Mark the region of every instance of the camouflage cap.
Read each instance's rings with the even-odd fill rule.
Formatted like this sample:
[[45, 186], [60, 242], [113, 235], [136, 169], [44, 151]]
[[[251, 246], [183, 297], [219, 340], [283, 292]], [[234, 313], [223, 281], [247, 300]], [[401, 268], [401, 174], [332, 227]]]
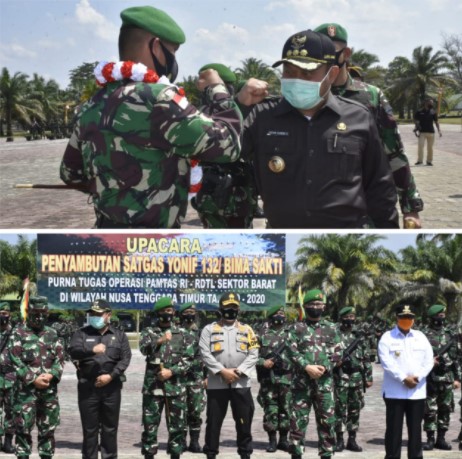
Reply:
[[272, 67], [276, 67], [284, 63], [289, 63], [308, 71], [314, 70], [324, 64], [335, 64], [336, 60], [335, 47], [332, 41], [324, 35], [310, 30], [306, 30], [293, 35], [287, 40], [283, 48], [282, 57], [279, 61], [275, 62]]
[[349, 306], [342, 308], [339, 312], [339, 317], [342, 317], [349, 314], [356, 314], [356, 311], [354, 307]]
[[47, 297], [39, 296], [35, 296], [37, 297], [30, 297], [29, 302], [29, 309], [30, 311], [35, 310], [41, 310], [48, 311], [48, 302]]
[[154, 305], [154, 311], [156, 312], [166, 308], [173, 307], [174, 307], [173, 299], [170, 297], [162, 297], [158, 299]]
[[223, 81], [225, 83], [233, 84], [235, 83], [237, 79], [235, 73], [228, 67], [222, 64], [218, 63], [211, 63], [206, 65], [205, 65], [199, 69], [199, 73], [208, 69], [211, 69], [216, 70], [220, 77]]
[[0, 311], [10, 311], [10, 306], [8, 302], [1, 302], [0, 305]]
[[89, 313], [93, 312], [98, 314], [107, 312], [111, 312], [111, 307], [109, 303], [106, 300], [102, 299], [97, 299], [92, 305], [86, 312]]
[[398, 305], [395, 309], [395, 312], [397, 316], [415, 316], [415, 313], [414, 308], [412, 305], [408, 305], [400, 304], [402, 305]]
[[346, 29], [340, 25], [335, 23], [325, 23], [314, 29], [314, 31], [322, 34], [329, 37], [331, 40], [343, 42], [348, 44], [348, 35]]
[[284, 313], [284, 306], [280, 305], [275, 305], [277, 306], [273, 306], [267, 310], [266, 315], [268, 317], [270, 317], [274, 315], [278, 312], [282, 310]]
[[221, 296], [219, 303], [220, 307], [225, 306], [231, 305], [235, 305], [240, 306], [239, 294], [235, 293], [229, 292], [231, 293], [226, 293]]
[[131, 7], [124, 10], [120, 14], [122, 21], [122, 27], [137, 27], [146, 30], [155, 36], [163, 40], [176, 44], [183, 44], [185, 41], [185, 35], [183, 31], [180, 27], [168, 14], [163, 11], [150, 6], [141, 6], [139, 7]]
[[446, 311], [446, 307], [444, 305], [436, 304], [430, 307], [427, 312], [428, 317], [432, 317], [442, 312], [444, 312]]
[[179, 313], [182, 313], [188, 309], [192, 309], [195, 310], [196, 308], [196, 307], [195, 303], [191, 302], [187, 303], [186, 303], [180, 306], [179, 311]]
[[318, 300], [319, 301], [323, 301], [321, 302], [326, 303], [326, 296], [321, 290], [315, 289], [313, 290], [309, 290], [309, 291], [305, 293], [303, 300], [303, 304]]

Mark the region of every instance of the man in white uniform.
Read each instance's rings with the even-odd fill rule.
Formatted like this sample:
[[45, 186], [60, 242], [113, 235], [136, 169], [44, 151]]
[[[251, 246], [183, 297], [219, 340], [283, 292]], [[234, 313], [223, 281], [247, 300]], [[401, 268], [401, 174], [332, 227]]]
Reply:
[[422, 424], [426, 394], [426, 378], [433, 367], [433, 351], [429, 342], [423, 333], [412, 329], [415, 314], [411, 305], [399, 305], [396, 309], [397, 325], [391, 330], [386, 332], [380, 340], [378, 347], [380, 361], [384, 370], [384, 376], [382, 390], [386, 406], [386, 423], [385, 444], [386, 454], [385, 459], [399, 459], [401, 454], [403, 419], [405, 414], [408, 428], [408, 459], [419, 459], [423, 458], [421, 435], [422, 437]]

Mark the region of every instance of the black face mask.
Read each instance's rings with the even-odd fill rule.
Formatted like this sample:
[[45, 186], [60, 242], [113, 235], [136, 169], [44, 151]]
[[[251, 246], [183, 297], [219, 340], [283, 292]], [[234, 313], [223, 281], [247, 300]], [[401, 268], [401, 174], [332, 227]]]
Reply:
[[46, 323], [47, 319], [47, 315], [43, 314], [29, 314], [27, 318], [27, 323], [32, 329], [37, 330], [42, 330], [44, 327]]
[[323, 309], [308, 307], [306, 308], [305, 309], [306, 317], [309, 321], [310, 318], [316, 319], [321, 317], [323, 312]]
[[8, 316], [0, 316], [0, 326], [4, 326], [8, 324], [10, 319], [10, 317]]
[[432, 323], [434, 327], [439, 328], [443, 326], [444, 325], [445, 319], [443, 318], [434, 318], [436, 319], [432, 319]]
[[189, 324], [194, 323], [195, 321], [196, 316], [194, 315], [183, 315], [182, 318], [183, 322]]
[[346, 64], [346, 59], [345, 61], [344, 59], [342, 63], [339, 63], [339, 61], [340, 57], [344, 50], [345, 49], [341, 49], [341, 50], [335, 52], [335, 62], [338, 67], [341, 68]]
[[172, 321], [173, 319], [173, 314], [171, 313], [164, 313], [158, 315], [160, 323], [166, 324]]
[[342, 320], [342, 325], [347, 328], [351, 328], [355, 323], [355, 320], [353, 319], [344, 319], [346, 320]]
[[178, 65], [174, 54], [169, 51], [161, 41], [159, 41], [161, 47], [166, 59], [166, 64], [162, 65], [152, 51], [152, 45], [155, 39], [156, 38], [152, 38], [149, 43], [149, 48], [155, 69], [159, 76], [166, 76], [173, 84], [178, 74]]
[[277, 325], [281, 325], [285, 323], [286, 321], [286, 317], [284, 316], [279, 315], [275, 315], [270, 318], [272, 324]]
[[239, 312], [238, 309], [231, 308], [229, 309], [222, 309], [221, 312], [223, 318], [227, 320], [235, 320], [237, 317]]

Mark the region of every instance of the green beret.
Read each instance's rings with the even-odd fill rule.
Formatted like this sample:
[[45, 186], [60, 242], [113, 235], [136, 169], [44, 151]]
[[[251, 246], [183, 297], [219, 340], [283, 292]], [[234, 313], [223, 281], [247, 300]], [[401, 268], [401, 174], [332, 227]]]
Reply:
[[240, 306], [239, 296], [237, 293], [229, 292], [231, 293], [226, 293], [221, 296], [219, 303], [220, 306], [226, 306], [232, 304], [239, 306]]
[[172, 298], [168, 297], [163, 297], [158, 300], [157, 301], [154, 306], [154, 311], [156, 312], [169, 307], [173, 307], [174, 306]]
[[320, 290], [314, 289], [316, 290], [310, 290], [304, 294], [303, 303], [304, 304], [317, 300], [321, 301], [325, 303], [326, 303], [326, 295]]
[[10, 311], [10, 306], [8, 302], [1, 302], [0, 305], [0, 311]]
[[354, 307], [353, 307], [350, 306], [342, 308], [339, 312], [339, 317], [343, 317], [345, 315], [352, 313], [352, 314], [356, 314], [356, 311]]
[[272, 316], [282, 309], [283, 311], [285, 306], [277, 305], [268, 309], [266, 314], [268, 318]]
[[123, 10], [120, 15], [122, 20], [122, 27], [127, 27], [134, 26], [145, 30], [151, 33], [155, 36], [163, 40], [177, 44], [183, 44], [185, 41], [185, 36], [183, 31], [175, 21], [166, 13], [160, 10], [150, 6], [144, 6], [142, 7], [133, 7]]
[[199, 73], [208, 69], [212, 69], [217, 71], [220, 77], [223, 81], [225, 83], [234, 84], [237, 80], [236, 76], [234, 72], [232, 72], [230, 68], [222, 64], [218, 63], [210, 63], [200, 68]]
[[430, 317], [432, 317], [446, 310], [446, 308], [444, 305], [434, 304], [436, 305], [432, 305], [428, 310], [427, 315]]
[[188, 309], [192, 309], [195, 310], [196, 308], [196, 307], [195, 303], [189, 302], [184, 304], [179, 308], [179, 312], [181, 313]]
[[40, 296], [36, 296], [38, 297], [31, 297], [29, 300], [29, 309], [32, 310], [48, 310], [48, 302], [46, 297]]
[[324, 23], [316, 28], [314, 31], [322, 34], [327, 36], [333, 40], [343, 42], [348, 44], [348, 35], [346, 29], [340, 25], [335, 23]]

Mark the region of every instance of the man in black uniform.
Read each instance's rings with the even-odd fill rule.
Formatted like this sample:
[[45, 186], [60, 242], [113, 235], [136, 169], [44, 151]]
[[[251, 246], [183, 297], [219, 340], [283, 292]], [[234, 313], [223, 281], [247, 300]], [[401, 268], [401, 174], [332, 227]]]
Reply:
[[426, 98], [422, 108], [414, 114], [415, 131], [419, 133], [418, 146], [418, 161], [414, 164], [419, 165], [423, 163], [424, 149], [425, 141], [427, 141], [427, 152], [426, 163], [428, 166], [432, 166], [433, 158], [433, 147], [435, 139], [435, 132], [433, 124], [435, 124], [437, 128], [440, 138], [442, 135], [438, 120], [438, 116], [434, 108], [433, 100], [430, 98]]
[[[100, 444], [102, 455], [105, 459], [117, 459], [117, 436], [121, 399], [122, 384], [125, 380], [124, 373], [131, 361], [131, 352], [127, 336], [123, 331], [114, 328], [110, 325], [111, 309], [109, 303], [101, 299], [96, 301], [88, 311], [89, 315], [89, 325], [77, 330], [72, 337], [69, 351], [71, 358], [77, 364], [78, 390], [78, 401], [83, 432], [82, 459], [98, 459], [98, 443]], [[99, 432], [101, 432], [101, 437], [99, 442]]]
[[297, 33], [289, 38], [283, 48], [282, 59], [275, 63], [273, 68], [283, 64], [281, 87], [282, 99], [271, 99], [257, 105], [246, 119], [241, 157], [253, 159], [256, 171], [257, 184], [264, 203], [264, 211], [271, 228], [358, 228], [374, 226], [378, 228], [398, 228], [398, 215], [395, 208], [397, 197], [392, 176], [374, 120], [367, 109], [354, 102], [336, 98], [329, 91], [340, 70], [335, 64], [335, 46], [329, 38], [309, 30]]

